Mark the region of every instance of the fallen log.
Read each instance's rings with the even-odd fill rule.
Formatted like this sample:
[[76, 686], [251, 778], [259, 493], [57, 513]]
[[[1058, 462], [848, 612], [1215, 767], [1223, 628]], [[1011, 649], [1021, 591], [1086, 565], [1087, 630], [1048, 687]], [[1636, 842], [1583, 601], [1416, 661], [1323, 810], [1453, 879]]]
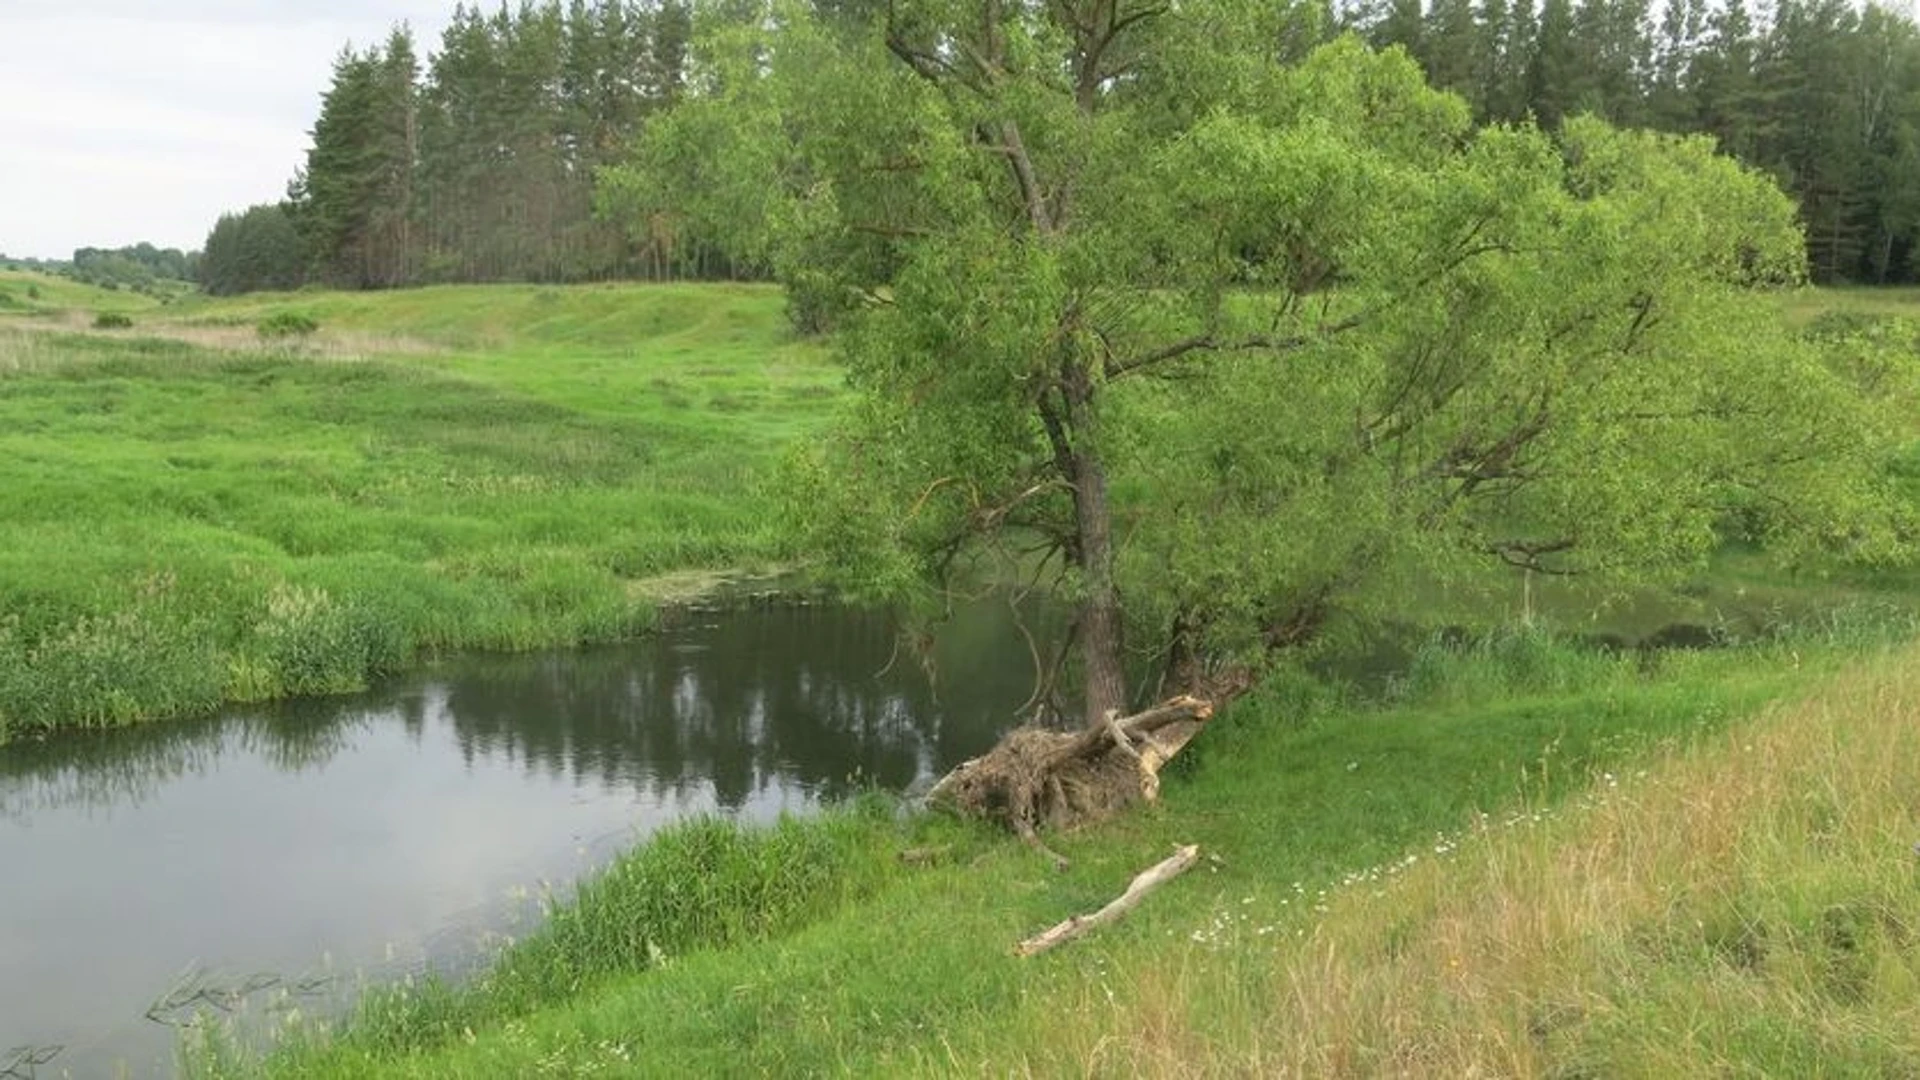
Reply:
[[1024, 957], [1036, 955], [1118, 919], [1140, 903], [1147, 893], [1189, 869], [1198, 860], [1198, 845], [1186, 845], [1177, 848], [1174, 855], [1137, 875], [1120, 896], [1095, 912], [1071, 917], [1041, 933], [1019, 943], [1015, 948], [1016, 955]]
[[932, 865], [946, 860], [952, 853], [952, 844], [927, 847], [918, 847], [904, 850], [899, 853], [898, 859], [902, 864], [912, 866], [923, 866]]
[[1041, 828], [1065, 829], [1100, 820], [1136, 803], [1158, 801], [1160, 770], [1203, 729], [1213, 711], [1210, 701], [1183, 695], [1126, 718], [1109, 714], [1103, 722], [1077, 732], [1065, 733], [1027, 727], [1012, 732], [986, 754], [962, 763], [939, 781], [928, 793], [927, 802], [969, 816], [1000, 820], [1030, 844], [1041, 848], [1036, 833]]

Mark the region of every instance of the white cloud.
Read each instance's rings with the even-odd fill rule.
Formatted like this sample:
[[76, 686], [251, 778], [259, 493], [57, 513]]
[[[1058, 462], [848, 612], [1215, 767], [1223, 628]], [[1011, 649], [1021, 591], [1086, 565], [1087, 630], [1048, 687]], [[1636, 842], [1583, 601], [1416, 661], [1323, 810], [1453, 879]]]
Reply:
[[394, 22], [409, 22], [423, 56], [436, 42], [454, 0], [169, 0], [7, 0], [0, 4], [0, 253], [65, 258], [78, 246], [117, 246], [146, 239], [162, 246], [197, 248], [219, 213], [279, 198], [300, 163], [335, 58], [349, 41], [359, 45], [381, 42]]

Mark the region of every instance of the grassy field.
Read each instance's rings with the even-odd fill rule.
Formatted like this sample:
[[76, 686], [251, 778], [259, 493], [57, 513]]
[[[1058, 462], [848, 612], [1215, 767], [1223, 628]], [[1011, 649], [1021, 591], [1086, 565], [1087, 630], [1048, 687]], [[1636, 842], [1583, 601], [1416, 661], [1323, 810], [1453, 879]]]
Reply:
[[[1883, 657], [1869, 676], [1842, 663], [1902, 629], [1883, 626], [1842, 640], [1810, 635], [1762, 649], [1668, 655], [1660, 664], [1573, 649], [1538, 635], [1502, 636], [1468, 650], [1426, 649], [1390, 701], [1355, 702], [1306, 679], [1279, 680], [1214, 723], [1155, 811], [1057, 840], [1069, 872], [988, 832], [865, 806], [759, 833], [706, 821], [681, 827], [622, 859], [472, 987], [416, 986], [377, 992], [333, 1039], [297, 1022], [282, 1028], [282, 1050], [263, 1061], [204, 1031], [191, 1056], [191, 1075], [285, 1077], [623, 1075], [1571, 1075], [1815, 1075], [1819, 1061], [1913, 1068], [1920, 894], [1914, 894], [1912, 791], [1920, 788], [1920, 678], [1909, 654]], [[1097, 908], [1176, 843], [1199, 843], [1209, 858], [1116, 926], [1037, 959], [1014, 958], [1013, 943], [1069, 915]], [[905, 867], [894, 854], [926, 844], [945, 851], [938, 866]]]
[[[826, 418], [842, 382], [820, 348], [790, 341], [777, 292], [753, 287], [462, 288], [365, 295], [304, 295], [168, 305], [45, 278], [27, 302], [28, 277], [9, 274], [0, 286], [35, 309], [0, 320], [0, 739], [66, 726], [105, 726], [207, 710], [223, 702], [352, 689], [431, 650], [528, 648], [628, 636], [648, 626], [661, 574], [767, 566], [785, 558], [758, 484], [782, 447]], [[309, 315], [322, 329], [308, 338], [263, 340], [255, 325], [280, 311]], [[88, 330], [97, 311], [126, 312], [134, 326], [106, 333]]]

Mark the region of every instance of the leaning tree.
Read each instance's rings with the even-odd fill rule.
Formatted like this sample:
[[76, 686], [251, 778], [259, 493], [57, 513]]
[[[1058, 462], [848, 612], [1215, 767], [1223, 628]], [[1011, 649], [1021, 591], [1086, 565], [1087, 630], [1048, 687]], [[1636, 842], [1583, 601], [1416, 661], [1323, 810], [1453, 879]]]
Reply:
[[[779, 6], [710, 38], [689, 103], [656, 123], [633, 166], [608, 179], [636, 208], [671, 209], [772, 264], [810, 320], [832, 323], [858, 398], [833, 438], [808, 449], [790, 476], [792, 513], [843, 578], [890, 597], [934, 597], [986, 554], [1069, 600], [1078, 733], [1023, 732], [942, 788], [1024, 826], [1075, 819], [1151, 789], [1151, 766], [1277, 653], [1311, 642], [1338, 610], [1389, 604], [1403, 582], [1486, 559], [1538, 572], [1656, 572], [1698, 564], [1733, 517], [1781, 550], [1820, 544], [1873, 555], [1893, 544], [1877, 457], [1889, 420], [1841, 365], [1789, 336], [1760, 288], [1799, 282], [1803, 257], [1792, 206], [1770, 181], [1715, 153], [1712, 144], [1571, 120], [1554, 139], [1529, 126], [1474, 130], [1461, 100], [1428, 88], [1407, 56], [1341, 40], [1291, 59], [1297, 12], [1234, 0], [891, 0], [882, 7], [821, 10]], [[1116, 723], [1152, 690], [1127, 685], [1150, 656], [1159, 692], [1189, 695]], [[1058, 664], [1041, 663], [1043, 681], [1059, 695]]]

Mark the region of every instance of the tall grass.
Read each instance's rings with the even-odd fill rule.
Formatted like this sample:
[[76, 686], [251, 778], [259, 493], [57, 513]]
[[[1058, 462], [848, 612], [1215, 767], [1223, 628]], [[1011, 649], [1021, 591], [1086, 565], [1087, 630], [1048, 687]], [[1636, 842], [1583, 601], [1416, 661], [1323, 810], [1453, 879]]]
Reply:
[[883, 839], [892, 831], [890, 806], [881, 800], [856, 801], [805, 820], [784, 818], [770, 827], [752, 828], [719, 818], [698, 818], [669, 827], [581, 884], [571, 896], [551, 906], [546, 922], [531, 936], [506, 948], [483, 977], [464, 987], [440, 982], [375, 991], [358, 1009], [346, 1040], [349, 1046], [378, 1053], [411, 1052], [444, 1044], [465, 1033], [531, 1013], [541, 1006], [593, 991], [615, 976], [657, 968], [695, 951], [723, 949], [791, 932], [869, 894], [884, 880], [891, 858]]
[[1603, 774], [1588, 795], [1556, 814], [1545, 807], [1472, 819], [1463, 832], [1441, 838], [1426, 854], [1353, 876], [1304, 921], [1265, 909], [1219, 936], [1124, 966], [1099, 994], [1070, 993], [1048, 1004], [1046, 1034], [1030, 1028], [981, 1053], [981, 1071], [1050, 1073], [1118, 1066], [1163, 1075], [1375, 1076], [1871, 1076], [1908, 1075], [1920, 1068], [1920, 883], [1915, 792], [1920, 790], [1920, 656], [1909, 649], [1848, 671], [1809, 696], [1631, 772]]

